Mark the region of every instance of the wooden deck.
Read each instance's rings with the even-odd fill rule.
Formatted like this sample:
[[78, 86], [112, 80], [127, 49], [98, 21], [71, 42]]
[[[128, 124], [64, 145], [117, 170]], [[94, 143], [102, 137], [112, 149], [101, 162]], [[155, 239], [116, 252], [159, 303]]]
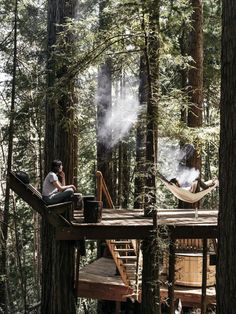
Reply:
[[[127, 297], [132, 296], [133, 290], [129, 287], [124, 285], [121, 279], [121, 277], [116, 275], [116, 267], [113, 259], [101, 258], [86, 266], [80, 271], [79, 276], [79, 283], [77, 293], [77, 297], [82, 297], [96, 299], [100, 299], [116, 301], [126, 301]], [[175, 299], [180, 298], [183, 306], [199, 306], [201, 303], [201, 289], [185, 287], [175, 286]], [[214, 304], [216, 301], [215, 287], [211, 287], [207, 289], [206, 304]], [[161, 294], [162, 302], [165, 302], [168, 296], [167, 287], [162, 286], [161, 290]]]
[[116, 274], [116, 266], [113, 259], [101, 258], [84, 267], [79, 273], [79, 281], [77, 293], [77, 297], [83, 297], [87, 298], [108, 300], [117, 301], [126, 301], [128, 296], [129, 296], [133, 293], [132, 289], [124, 284], [120, 276]]
[[[75, 220], [71, 226], [67, 227], [58, 227], [56, 233], [56, 239], [61, 240], [98, 239], [143, 239], [150, 235], [153, 229], [153, 219], [148, 217], [144, 217], [143, 210], [103, 209], [102, 220], [100, 223], [84, 223], [83, 212], [76, 212], [74, 216]], [[217, 238], [217, 222], [218, 210], [198, 210], [197, 215], [194, 209], [159, 209], [157, 223], [160, 225], [166, 226], [172, 235], [172, 237], [177, 239], [186, 238], [184, 239], [193, 238]]]

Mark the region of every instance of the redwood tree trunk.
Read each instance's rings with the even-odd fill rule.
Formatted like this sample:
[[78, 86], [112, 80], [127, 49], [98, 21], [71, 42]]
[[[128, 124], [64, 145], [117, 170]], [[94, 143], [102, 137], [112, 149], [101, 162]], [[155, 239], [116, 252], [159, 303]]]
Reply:
[[[101, 135], [101, 130], [104, 130], [107, 112], [111, 110], [112, 102], [112, 61], [110, 58], [106, 58], [105, 62], [100, 66], [98, 74], [97, 101], [97, 162], [97, 169], [102, 172], [104, 178], [111, 196], [113, 197], [112, 180], [112, 136], [110, 128], [106, 130], [105, 134]], [[106, 13], [105, 9], [109, 1], [107, 0], [99, 0], [99, 28], [101, 32], [104, 32], [107, 28], [110, 22], [109, 17]]]
[[134, 183], [135, 187], [134, 196], [135, 196], [134, 203], [134, 208], [143, 208], [144, 204], [144, 194], [145, 184], [144, 180], [145, 166], [145, 150], [146, 138], [145, 125], [146, 119], [144, 118], [146, 115], [144, 108], [146, 109], [147, 97], [147, 71], [146, 67], [145, 58], [142, 53], [140, 60], [139, 79], [140, 79], [139, 90], [139, 97], [140, 111], [136, 135], [136, 160], [135, 175], [135, 179]]
[[145, 59], [147, 70], [147, 119], [146, 142], [146, 175], [147, 173], [146, 182], [146, 192], [145, 213], [147, 214], [153, 209], [156, 202], [156, 175], [157, 153], [157, 138], [158, 130], [157, 126], [158, 120], [158, 108], [159, 86], [159, 40], [158, 36], [159, 32], [159, 0], [151, 0], [148, 2], [149, 28], [149, 33], [147, 39], [145, 53]]
[[[65, 1], [63, 0], [49, 0], [48, 5], [48, 60], [47, 67], [48, 73], [47, 80], [48, 90], [46, 106], [46, 124], [45, 147], [45, 171], [48, 172], [52, 159], [58, 159], [62, 160], [67, 182], [72, 183], [76, 167], [77, 153], [77, 139], [75, 119], [75, 114], [74, 79], [68, 79], [67, 76], [69, 69], [62, 62], [55, 67], [57, 62], [55, 56], [51, 54], [54, 48], [52, 46], [56, 43], [58, 32], [63, 29], [58, 25], [64, 23], [66, 17], [74, 18], [76, 0]], [[43, 219], [42, 225], [42, 302], [41, 313], [54, 314], [75, 313], [74, 278], [74, 248], [73, 243], [66, 241], [55, 241], [55, 229]], [[73, 43], [71, 35], [67, 34], [66, 41], [70, 50]], [[62, 88], [61, 83], [61, 79], [64, 79]]]
[[105, 128], [106, 115], [111, 109], [111, 60], [107, 59], [105, 63], [101, 65], [99, 71], [98, 75], [97, 110], [97, 129], [98, 133], [97, 140], [97, 169], [102, 172], [104, 178], [109, 191], [112, 195], [112, 149], [111, 145], [112, 141], [112, 137], [110, 129], [106, 130], [106, 134], [101, 135], [101, 130]]
[[[145, 10], [146, 10], [149, 20], [148, 31], [148, 35], [146, 39], [145, 55], [145, 59], [147, 70], [147, 127], [146, 150], [146, 175], [146, 191], [145, 214], [148, 215], [155, 209], [156, 201], [156, 174], [157, 152], [157, 134], [158, 115], [159, 87], [159, 16], [160, 4], [159, 0], [151, 0], [147, 2]], [[156, 238], [149, 237], [143, 241], [143, 265], [142, 288], [142, 300], [141, 307], [142, 313], [151, 314], [156, 314], [160, 313], [160, 289], [159, 276], [158, 243]]]
[[222, 63], [221, 86], [221, 123], [220, 146], [220, 198], [218, 223], [219, 229], [218, 262], [217, 267], [217, 314], [234, 314], [236, 306], [236, 267], [235, 269], [236, 261], [236, 195], [236, 182], [235, 178], [236, 170], [236, 104], [236, 59], [235, 55], [236, 47], [236, 3], [232, 0], [223, 0], [223, 7], [222, 20], [223, 25], [222, 40], [222, 54], [221, 58]]
[[[193, 60], [191, 66], [193, 67], [189, 70], [188, 79], [188, 83], [190, 87], [189, 94], [190, 106], [188, 110], [187, 117], [187, 127], [198, 128], [202, 126], [202, 114], [203, 92], [203, 33], [202, 29], [203, 19], [203, 15], [202, 0], [190, 0], [193, 8], [192, 19], [192, 29], [190, 34], [190, 38], [189, 53]], [[201, 172], [201, 157], [199, 149], [197, 142], [193, 144], [195, 144], [196, 150], [192, 157], [188, 160], [186, 166], [197, 169]], [[180, 202], [180, 207], [185, 208], [193, 208], [199, 207], [199, 202], [195, 204], [192, 204]]]
[[13, 140], [14, 134], [14, 124], [15, 104], [16, 82], [17, 55], [17, 37], [18, 5], [18, 0], [15, 1], [14, 16], [14, 30], [13, 53], [12, 76], [11, 106], [10, 111], [10, 121], [8, 133], [8, 145], [7, 168], [7, 173], [5, 194], [4, 209], [3, 216], [3, 220], [1, 224], [0, 233], [0, 312], [5, 314], [9, 313], [8, 295], [7, 291], [8, 289], [7, 258], [7, 251], [8, 231], [9, 217], [10, 195], [10, 191], [8, 175], [11, 169], [12, 165]]
[[188, 111], [188, 127], [198, 127], [202, 126], [202, 117], [203, 83], [203, 33], [202, 29], [203, 25], [203, 17], [202, 0], [191, 0], [192, 5], [193, 9], [192, 20], [192, 30], [190, 34], [190, 51], [189, 53], [193, 60], [191, 65], [192, 67], [189, 71], [189, 75], [188, 77], [189, 81], [189, 85], [191, 89], [190, 94], [190, 100], [192, 104]]

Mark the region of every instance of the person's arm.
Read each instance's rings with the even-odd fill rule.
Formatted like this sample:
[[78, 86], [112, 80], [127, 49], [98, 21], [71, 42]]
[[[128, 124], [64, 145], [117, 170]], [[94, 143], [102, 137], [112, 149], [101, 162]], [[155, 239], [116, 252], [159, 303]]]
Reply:
[[62, 186], [65, 186], [66, 185], [65, 180], [65, 173], [62, 171], [58, 174], [59, 180]]
[[53, 181], [53, 185], [59, 190], [57, 191], [61, 191], [59, 192], [66, 190], [67, 188], [71, 188], [75, 191], [76, 191], [76, 187], [73, 185], [62, 185], [58, 179], [57, 181]]

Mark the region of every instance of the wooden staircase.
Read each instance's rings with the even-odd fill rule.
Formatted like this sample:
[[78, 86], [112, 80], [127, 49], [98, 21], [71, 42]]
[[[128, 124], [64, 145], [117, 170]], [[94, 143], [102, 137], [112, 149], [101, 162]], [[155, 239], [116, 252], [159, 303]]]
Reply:
[[139, 247], [139, 243], [137, 244], [135, 240], [126, 239], [128, 240], [107, 240], [106, 243], [108, 247], [113, 258], [120, 275], [124, 283], [125, 284], [133, 289], [133, 294], [129, 297], [133, 299], [139, 300], [139, 292], [141, 287], [142, 277], [142, 260], [141, 251]]
[[[130, 286], [133, 290], [133, 294], [128, 296], [131, 300], [136, 300], [140, 301], [140, 296], [142, 277], [142, 256], [140, 248], [140, 241], [136, 240], [126, 239], [128, 240], [119, 240], [116, 239], [112, 240], [106, 240], [107, 245], [115, 263], [118, 271], [125, 285]], [[100, 201], [102, 200], [102, 194], [104, 194], [109, 208], [114, 208], [114, 206], [105, 182], [101, 172], [97, 171], [96, 173], [97, 181], [97, 200]]]

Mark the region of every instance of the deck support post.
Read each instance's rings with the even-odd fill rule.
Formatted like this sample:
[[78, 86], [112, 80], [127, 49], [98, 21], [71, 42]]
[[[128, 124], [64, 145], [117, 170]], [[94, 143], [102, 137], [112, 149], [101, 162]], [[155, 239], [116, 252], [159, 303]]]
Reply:
[[208, 251], [207, 244], [207, 239], [203, 239], [203, 250], [202, 267], [202, 288], [201, 305], [201, 314], [206, 314], [206, 295], [207, 277], [207, 255]]
[[116, 301], [115, 312], [115, 314], [120, 314], [121, 312], [121, 302], [120, 301]]
[[173, 314], [175, 313], [174, 302], [174, 298], [175, 280], [175, 238], [174, 240], [172, 236], [170, 237], [169, 250], [169, 274], [168, 279], [169, 283], [168, 288], [168, 300], [169, 310], [169, 314]]
[[145, 238], [142, 243], [143, 262], [142, 281], [142, 292], [141, 313], [150, 314], [161, 314], [160, 284], [159, 275], [159, 263], [160, 247], [158, 231], [157, 216], [156, 210], [153, 214], [153, 228], [154, 226], [153, 232], [150, 233], [149, 237]]
[[78, 294], [78, 290], [79, 280], [79, 275], [80, 261], [81, 253], [80, 255], [80, 250], [78, 247], [76, 253], [76, 258], [75, 273], [75, 292], [76, 303], [77, 305], [78, 296], [77, 298]]

